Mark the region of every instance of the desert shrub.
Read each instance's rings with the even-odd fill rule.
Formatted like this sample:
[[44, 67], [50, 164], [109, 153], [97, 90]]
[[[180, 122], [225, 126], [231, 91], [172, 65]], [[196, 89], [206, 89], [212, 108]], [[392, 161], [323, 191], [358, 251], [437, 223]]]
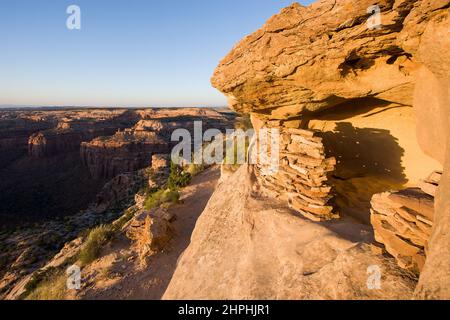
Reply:
[[146, 210], [150, 210], [159, 206], [166, 203], [171, 203], [169, 204], [177, 203], [180, 197], [179, 191], [175, 190], [168, 189], [166, 190], [160, 190], [150, 195], [147, 199], [144, 206]]
[[78, 256], [79, 260], [83, 265], [87, 265], [97, 259], [103, 246], [107, 243], [113, 238], [114, 232], [114, 227], [111, 225], [102, 225], [95, 228], [90, 231], [84, 244]]
[[180, 188], [186, 187], [190, 183], [192, 179], [192, 175], [188, 172], [184, 171], [181, 167], [172, 162], [170, 168], [170, 173], [169, 178], [167, 183], [167, 187], [171, 190], [177, 190]]
[[174, 191], [169, 189], [164, 192], [162, 198], [162, 203], [176, 203], [178, 202], [180, 198], [180, 194], [178, 191]]
[[63, 274], [54, 275], [54, 276], [40, 283], [26, 298], [26, 300], [62, 300], [65, 298], [66, 290], [66, 276]]
[[30, 280], [25, 286], [25, 291], [23, 295], [22, 293], [21, 299], [34, 300], [60, 300], [64, 299], [66, 287], [66, 277], [61, 269], [53, 268], [46, 269], [47, 270], [35, 273]]
[[118, 231], [122, 229], [126, 223], [130, 221], [134, 216], [135, 212], [131, 210], [127, 210], [120, 218], [116, 220], [113, 224], [114, 231]]
[[190, 177], [194, 177], [205, 170], [206, 166], [204, 165], [191, 164], [187, 167], [186, 172], [188, 173], [192, 176]]
[[150, 210], [160, 205], [160, 200], [164, 191], [165, 190], [159, 190], [149, 195], [146, 200], [144, 204], [144, 206], [146, 210]]

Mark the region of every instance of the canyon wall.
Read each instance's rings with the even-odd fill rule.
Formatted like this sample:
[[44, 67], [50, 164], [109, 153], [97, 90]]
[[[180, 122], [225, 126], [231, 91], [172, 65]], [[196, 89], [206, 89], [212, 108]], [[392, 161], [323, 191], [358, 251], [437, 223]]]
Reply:
[[89, 170], [92, 177], [96, 179], [111, 179], [122, 173], [131, 172], [150, 166], [151, 162], [151, 158], [153, 154], [166, 153], [170, 153], [169, 145], [166, 141], [158, 137], [154, 132], [137, 131], [131, 129], [123, 132], [119, 132], [110, 137], [101, 137], [88, 142], [81, 143], [81, 156], [83, 163]]
[[0, 166], [4, 167], [8, 165], [13, 161], [22, 156], [27, 150], [29, 137], [36, 132], [49, 129], [55, 126], [55, 119], [34, 119], [30, 117], [22, 116], [16, 114], [12, 112], [5, 111], [0, 116]]
[[0, 191], [2, 198], [0, 205], [0, 218], [2, 225], [29, 223], [62, 216], [72, 215], [85, 208], [95, 199], [95, 195], [107, 181], [101, 180], [95, 181], [90, 177], [89, 172], [82, 164], [79, 151], [81, 142], [90, 140], [101, 135], [110, 134], [121, 128], [132, 127], [136, 122], [139, 116], [133, 111], [122, 109], [43, 109], [14, 109], [2, 111], [0, 119], [0, 143], [2, 147], [0, 175]]
[[[101, 224], [110, 223], [122, 214], [128, 215], [142, 209], [149, 190], [163, 188], [167, 182], [170, 171], [170, 153], [172, 144], [171, 135], [175, 129], [185, 129], [193, 135], [195, 121], [201, 121], [204, 130], [211, 128], [220, 129], [233, 128], [235, 115], [208, 109], [173, 109], [120, 110], [110, 109], [105, 110], [89, 109], [72, 110], [68, 109], [44, 111], [40, 110], [16, 110], [0, 115], [0, 146], [21, 150], [16, 158], [11, 158], [7, 166], [0, 168], [0, 193], [2, 197], [0, 204], [0, 282], [0, 298], [16, 298], [20, 296], [14, 288], [21, 290], [30, 279], [31, 273], [45, 265], [52, 256], [65, 245], [73, 250], [79, 249], [68, 243], [78, 237], [80, 233]], [[31, 142], [27, 155], [27, 141]], [[17, 140], [9, 143], [10, 138]]]
[[323, 0], [306, 7], [294, 3], [273, 17], [259, 30], [240, 41], [221, 62], [213, 75], [212, 84], [228, 97], [230, 106], [238, 112], [252, 113], [253, 119], [283, 120], [302, 129], [321, 131], [328, 156], [336, 155], [337, 163], [334, 182], [338, 195], [338, 209], [369, 224], [370, 219], [371, 198], [380, 193], [415, 185], [432, 171], [444, 167], [443, 176], [436, 199], [436, 210], [428, 248], [428, 254], [416, 293], [417, 298], [450, 298], [450, 238], [447, 231], [450, 226], [450, 154], [447, 147], [449, 139], [449, 77], [450, 71], [449, 0], [383, 0], [375, 2], [380, 10], [380, 23], [374, 15], [373, 2], [366, 0]]
[[110, 179], [121, 173], [132, 172], [150, 166], [153, 154], [170, 154], [173, 147], [180, 142], [171, 140], [172, 133], [178, 129], [188, 131], [193, 138], [194, 134], [194, 122], [201, 122], [202, 130], [207, 130], [212, 128], [222, 130], [233, 127], [233, 116], [229, 117], [213, 110], [191, 109], [163, 109], [140, 111], [138, 113], [142, 119], [133, 127], [118, 132], [111, 136], [101, 137], [81, 144], [81, 155], [84, 165], [88, 167], [92, 177]]
[[118, 130], [127, 128], [133, 125], [138, 119], [138, 115], [131, 111], [119, 110], [118, 111], [106, 112], [100, 115], [85, 113], [82, 112], [78, 115], [74, 117], [65, 117], [59, 121], [55, 128], [37, 132], [29, 137], [28, 144], [28, 152], [31, 157], [38, 158], [54, 156], [62, 153], [79, 150], [81, 143], [85, 141], [89, 141], [97, 137], [106, 136], [113, 134]]

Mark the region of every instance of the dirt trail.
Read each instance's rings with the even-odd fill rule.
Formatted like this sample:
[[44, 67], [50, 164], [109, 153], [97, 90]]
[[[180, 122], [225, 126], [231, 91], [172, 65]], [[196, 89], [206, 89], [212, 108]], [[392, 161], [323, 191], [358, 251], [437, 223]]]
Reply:
[[214, 191], [220, 176], [220, 171], [219, 167], [212, 167], [194, 178], [191, 185], [181, 191], [181, 203], [172, 207], [170, 211], [176, 215], [177, 219], [173, 224], [176, 233], [167, 250], [148, 259], [148, 265], [144, 268], [140, 266], [130, 246], [130, 242], [124, 237], [115, 242], [111, 248], [107, 249], [110, 253], [106, 255], [83, 271], [84, 288], [78, 293], [76, 299], [143, 299], [154, 300], [161, 299], [171, 279], [177, 265], [178, 260], [190, 243], [192, 234], [198, 218], [203, 211]]

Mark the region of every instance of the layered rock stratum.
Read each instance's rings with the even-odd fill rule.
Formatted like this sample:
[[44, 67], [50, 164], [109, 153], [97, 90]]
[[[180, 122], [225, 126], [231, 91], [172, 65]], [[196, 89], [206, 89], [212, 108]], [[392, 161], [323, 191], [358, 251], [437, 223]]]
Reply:
[[[334, 179], [340, 202], [338, 208], [367, 223], [371, 214], [360, 214], [370, 208], [370, 198], [377, 193], [414, 186], [430, 172], [439, 168], [439, 164], [445, 168], [437, 193], [433, 227], [428, 244], [427, 256], [415, 297], [434, 299], [449, 298], [450, 268], [450, 238], [447, 231], [450, 225], [449, 176], [450, 154], [447, 148], [450, 137], [448, 125], [449, 117], [450, 36], [449, 0], [434, 1], [418, 0], [376, 1], [377, 8], [372, 1], [343, 1], [323, 0], [306, 7], [295, 3], [268, 20], [262, 28], [240, 41], [221, 62], [213, 75], [212, 84], [228, 97], [230, 106], [237, 111], [252, 114], [254, 119], [268, 120], [271, 127], [295, 127], [322, 131], [327, 151], [332, 155], [338, 153], [338, 162]], [[407, 123], [403, 121], [410, 108], [414, 114]], [[358, 205], [356, 212], [351, 212], [352, 203]], [[377, 9], [380, 19], [377, 23]]]
[[138, 113], [141, 118], [134, 127], [120, 130], [111, 136], [103, 136], [81, 144], [81, 157], [84, 164], [89, 170], [92, 176], [97, 179], [110, 179], [121, 173], [132, 172], [150, 166], [152, 155], [159, 154], [170, 154], [172, 149], [180, 141], [171, 141], [172, 133], [176, 130], [187, 130], [192, 138], [194, 134], [194, 122], [200, 122], [204, 131], [212, 128], [222, 130], [233, 125], [227, 116], [213, 110], [189, 109], [178, 110], [162, 109], [154, 111], [139, 111]]

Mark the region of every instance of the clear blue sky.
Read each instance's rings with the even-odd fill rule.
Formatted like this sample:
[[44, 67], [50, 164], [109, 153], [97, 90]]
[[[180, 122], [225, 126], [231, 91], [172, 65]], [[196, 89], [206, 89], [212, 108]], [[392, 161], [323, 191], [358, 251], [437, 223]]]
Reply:
[[[261, 27], [268, 18], [295, 0], [71, 0], [20, 0], [0, 1], [0, 105], [16, 105], [140, 106], [217, 106], [226, 104], [225, 98], [210, 85], [210, 78], [219, 61], [228, 53], [237, 41]], [[70, 31], [66, 27], [66, 8], [74, 3], [81, 8], [81, 30]], [[299, 1], [305, 5], [314, 1]]]

